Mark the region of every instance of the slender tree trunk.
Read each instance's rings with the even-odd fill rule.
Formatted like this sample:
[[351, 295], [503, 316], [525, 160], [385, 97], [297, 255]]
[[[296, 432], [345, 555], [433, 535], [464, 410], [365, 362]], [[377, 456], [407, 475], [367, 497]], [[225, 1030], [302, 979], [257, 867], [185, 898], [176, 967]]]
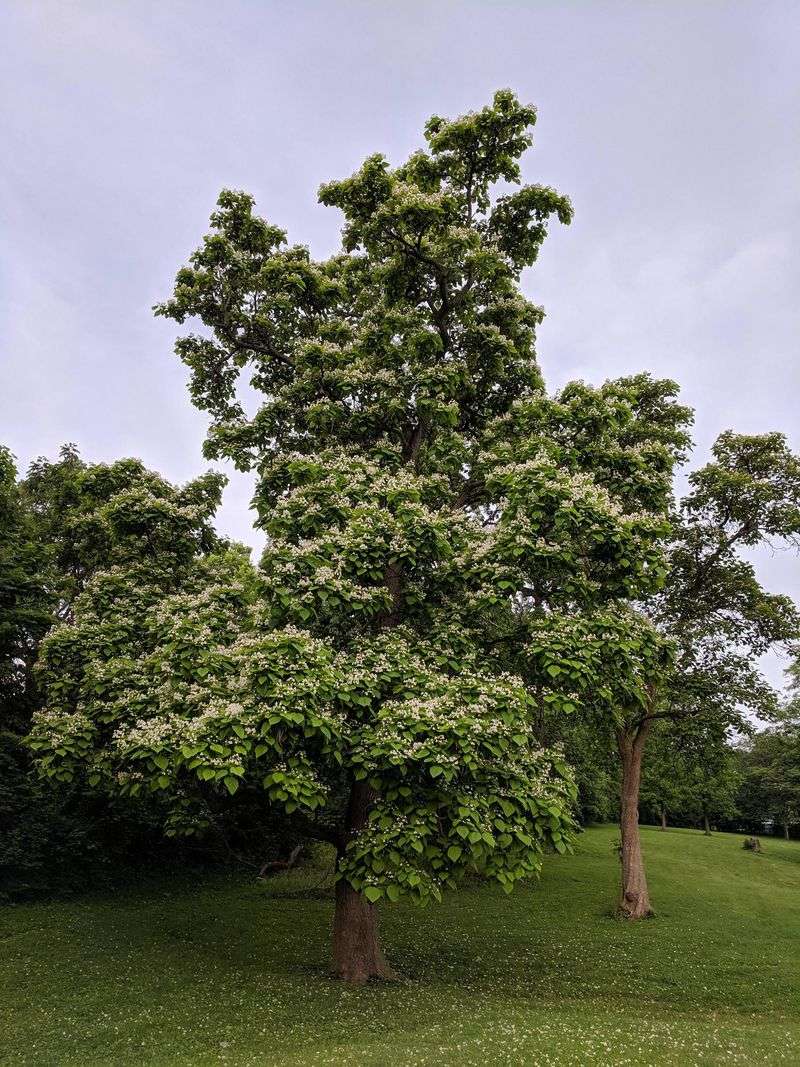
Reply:
[[711, 831], [708, 816], [705, 812], [703, 816], [704, 828], [704, 834], [707, 836], [711, 836]]
[[620, 916], [630, 919], [644, 918], [652, 914], [641, 847], [639, 824], [639, 798], [643, 750], [649, 724], [646, 720], [634, 732], [622, 729], [617, 734], [618, 746], [622, 764], [622, 784], [620, 821], [621, 841], [620, 856], [622, 872], [621, 894], [618, 909]]
[[784, 821], [783, 827], [784, 829], [784, 836], [785, 840], [789, 840], [790, 838], [789, 825], [788, 821]]
[[[373, 979], [390, 979], [396, 977], [384, 959], [379, 940], [377, 913], [373, 905], [344, 879], [338, 879], [336, 884], [333, 932], [333, 970], [336, 977], [352, 983], [363, 983]], [[339, 851], [340, 860], [351, 838], [365, 826], [374, 794], [366, 782], [354, 782], [351, 789], [343, 838]]]
[[660, 829], [665, 831], [667, 828], [667, 817], [666, 808], [662, 805], [660, 813], [661, 822]]

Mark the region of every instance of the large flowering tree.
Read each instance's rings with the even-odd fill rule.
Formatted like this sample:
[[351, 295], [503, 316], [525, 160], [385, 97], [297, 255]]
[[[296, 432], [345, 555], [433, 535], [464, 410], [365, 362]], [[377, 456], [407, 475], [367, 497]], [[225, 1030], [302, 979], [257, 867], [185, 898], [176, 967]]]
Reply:
[[[74, 623], [51, 636], [43, 663], [52, 698], [34, 733], [43, 768], [56, 775], [87, 770], [93, 781], [126, 791], [158, 790], [173, 799], [173, 828], [193, 828], [203, 791], [264, 790], [277, 811], [338, 848], [334, 956], [336, 973], [353, 981], [386, 975], [373, 904], [382, 899], [427, 902], [475, 869], [507, 888], [538, 869], [544, 849], [564, 850], [569, 838], [574, 787], [558, 751], [542, 748], [536, 737], [540, 706], [568, 715], [581, 697], [569, 656], [585, 644], [585, 631], [638, 642], [640, 625], [615, 605], [655, 588], [660, 579], [663, 499], [674, 450], [660, 438], [658, 413], [669, 409], [668, 389], [647, 408], [649, 378], [621, 385], [617, 397], [578, 386], [552, 401], [546, 398], [534, 353], [534, 334], [543, 313], [519, 291], [520, 273], [536, 259], [551, 217], [570, 222], [570, 202], [548, 187], [516, 184], [536, 113], [505, 90], [480, 112], [426, 124], [427, 147], [396, 170], [374, 155], [349, 179], [322, 186], [320, 200], [345, 214], [342, 251], [320, 263], [253, 212], [253, 200], [244, 193], [222, 192], [209, 234], [177, 277], [174, 295], [157, 312], [180, 322], [197, 319], [203, 331], [180, 337], [176, 350], [191, 372], [191, 397], [212, 418], [205, 454], [257, 471], [256, 509], [269, 541], [258, 572], [231, 550], [196, 559], [177, 576], [173, 567], [98, 575], [86, 590]], [[592, 429], [612, 421], [634, 427], [615, 457], [598, 451]], [[579, 663], [584, 690], [609, 663], [600, 652]], [[570, 410], [582, 431], [554, 442], [553, 428]], [[262, 403], [248, 415], [238, 384], [243, 372]]]

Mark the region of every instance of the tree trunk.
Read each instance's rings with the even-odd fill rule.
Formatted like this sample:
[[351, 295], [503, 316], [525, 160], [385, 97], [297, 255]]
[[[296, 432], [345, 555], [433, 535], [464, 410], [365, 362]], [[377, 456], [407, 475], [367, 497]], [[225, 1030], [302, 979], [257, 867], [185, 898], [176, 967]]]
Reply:
[[705, 812], [703, 816], [704, 828], [704, 834], [707, 836], [711, 836], [711, 831], [708, 816]]
[[660, 830], [667, 830], [667, 817], [666, 808], [662, 806], [660, 814], [661, 821]]
[[645, 918], [652, 914], [641, 847], [639, 824], [639, 798], [643, 749], [649, 723], [645, 721], [634, 731], [619, 730], [617, 737], [619, 751], [622, 762], [622, 784], [620, 821], [621, 841], [620, 856], [622, 872], [621, 894], [618, 909], [620, 916], [629, 919]]
[[790, 838], [789, 825], [788, 821], [783, 822], [784, 836], [785, 840], [789, 840]]
[[374, 907], [344, 879], [336, 883], [333, 940], [333, 969], [336, 977], [351, 983], [363, 983], [373, 979], [392, 979], [394, 974], [385, 961], [379, 942], [377, 915]]
[[[390, 979], [396, 977], [384, 959], [379, 940], [377, 914], [373, 905], [344, 879], [340, 877], [336, 882], [333, 933], [333, 971], [336, 977], [348, 982], [363, 983], [373, 979]], [[342, 858], [348, 843], [357, 832], [365, 826], [374, 794], [366, 782], [355, 782], [352, 786], [346, 817], [345, 828], [337, 862]]]

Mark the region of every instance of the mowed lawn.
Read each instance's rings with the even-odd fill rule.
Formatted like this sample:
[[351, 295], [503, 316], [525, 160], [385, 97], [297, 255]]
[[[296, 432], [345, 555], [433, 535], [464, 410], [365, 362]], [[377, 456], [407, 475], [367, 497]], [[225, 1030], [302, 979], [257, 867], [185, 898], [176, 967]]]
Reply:
[[765, 839], [761, 856], [743, 851], [739, 835], [643, 830], [657, 919], [629, 926], [610, 917], [617, 876], [614, 827], [603, 827], [581, 834], [574, 856], [547, 858], [542, 880], [510, 895], [476, 884], [425, 911], [400, 905], [384, 908], [382, 922], [387, 953], [406, 978], [401, 984], [346, 988], [326, 976], [331, 902], [319, 884], [325, 871], [300, 871], [263, 885], [219, 879], [193, 887], [167, 885], [65, 903], [18, 905], [0, 910], [0, 1061], [4, 1064], [216, 1064], [476, 1065], [509, 1064], [800, 1064], [800, 844]]

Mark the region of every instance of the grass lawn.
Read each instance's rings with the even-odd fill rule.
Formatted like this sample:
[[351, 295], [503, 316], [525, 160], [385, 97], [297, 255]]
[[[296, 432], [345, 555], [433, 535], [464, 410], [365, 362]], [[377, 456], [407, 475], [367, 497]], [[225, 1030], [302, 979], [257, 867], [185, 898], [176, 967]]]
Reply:
[[345, 988], [325, 976], [331, 915], [330, 894], [315, 887], [322, 872], [297, 872], [261, 885], [218, 880], [192, 888], [164, 886], [72, 902], [10, 906], [0, 911], [0, 1064], [109, 1064], [454, 1065], [533, 1064], [800, 1064], [800, 844], [767, 839], [763, 855], [744, 852], [739, 836], [643, 830], [657, 919], [629, 926], [610, 918], [619, 866], [612, 850], [617, 830], [604, 826], [581, 835], [574, 856], [547, 858], [542, 881], [507, 896], [485, 886], [473, 886], [424, 911], [401, 905], [385, 907], [382, 920], [386, 953], [407, 978], [403, 984]]

